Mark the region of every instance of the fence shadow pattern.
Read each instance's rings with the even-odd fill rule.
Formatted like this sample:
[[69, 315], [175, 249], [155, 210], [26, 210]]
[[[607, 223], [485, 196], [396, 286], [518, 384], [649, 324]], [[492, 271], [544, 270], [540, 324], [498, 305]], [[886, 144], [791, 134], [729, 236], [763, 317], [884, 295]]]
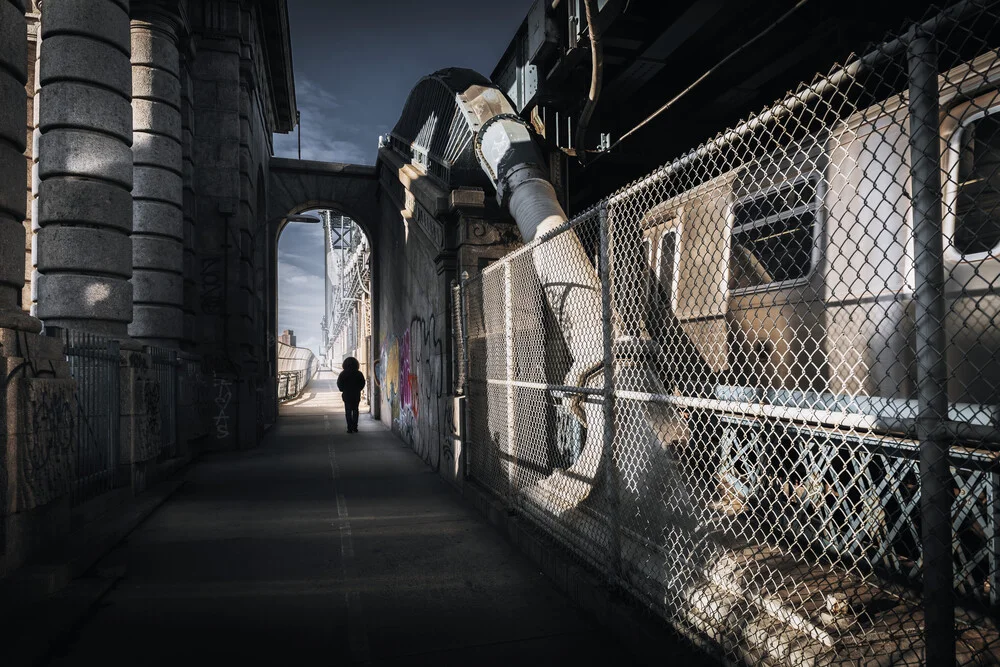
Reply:
[[[1000, 664], [1000, 532], [1000, 51], [1000, 17], [995, 3], [963, 2], [939, 12], [615, 194], [554, 232], [517, 250], [461, 285], [462, 387], [467, 399], [468, 474], [613, 585], [627, 592], [718, 658], [735, 663], [811, 664]], [[595, 305], [583, 315], [577, 306], [584, 295]]]

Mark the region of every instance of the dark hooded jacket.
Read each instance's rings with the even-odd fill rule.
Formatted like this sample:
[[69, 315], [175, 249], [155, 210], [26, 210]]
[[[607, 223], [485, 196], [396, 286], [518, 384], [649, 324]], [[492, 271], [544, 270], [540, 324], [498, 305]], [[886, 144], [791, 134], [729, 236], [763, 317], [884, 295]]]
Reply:
[[337, 384], [338, 389], [342, 392], [342, 397], [345, 403], [359, 403], [361, 398], [361, 393], [365, 386], [365, 380], [364, 376], [359, 369], [358, 362], [352, 358], [345, 360], [345, 368], [338, 377]]

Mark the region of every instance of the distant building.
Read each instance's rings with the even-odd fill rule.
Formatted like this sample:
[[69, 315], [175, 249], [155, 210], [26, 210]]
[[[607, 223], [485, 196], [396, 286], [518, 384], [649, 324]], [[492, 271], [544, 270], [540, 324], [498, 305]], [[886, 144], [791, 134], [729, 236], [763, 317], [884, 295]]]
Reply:
[[278, 339], [281, 342], [292, 347], [296, 347], [296, 337], [293, 330], [286, 329], [283, 330]]

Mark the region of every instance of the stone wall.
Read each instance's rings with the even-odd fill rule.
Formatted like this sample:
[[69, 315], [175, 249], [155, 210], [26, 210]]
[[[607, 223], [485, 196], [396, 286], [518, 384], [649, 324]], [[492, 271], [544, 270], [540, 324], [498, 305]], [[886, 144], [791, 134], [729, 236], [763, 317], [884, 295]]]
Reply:
[[[267, 188], [272, 131], [290, 131], [295, 114], [285, 0], [246, 3], [237, 0], [47, 0], [0, 0], [0, 439], [0, 578], [45, 547], [67, 537], [73, 517], [112, 489], [140, 493], [154, 482], [167, 453], [161, 450], [168, 428], [176, 427], [176, 457], [210, 449], [255, 447], [269, 421], [274, 421], [274, 363], [267, 363], [273, 323], [268, 306], [273, 297], [273, 235], [268, 242]], [[71, 377], [72, 335], [62, 329], [105, 336], [95, 345], [107, 347], [101, 368], [111, 386], [100, 409], [94, 408], [99, 380]], [[94, 492], [81, 493], [83, 428], [88, 404], [105, 419], [106, 431], [85, 438], [100, 453], [112, 452]], [[172, 385], [176, 394], [176, 415], [164, 411]]]
[[0, 532], [0, 576], [20, 565], [35, 551], [67, 530], [70, 516], [69, 495], [76, 470], [76, 429], [78, 418], [75, 382], [70, 376], [59, 340], [12, 329], [0, 329], [0, 438], [4, 439], [0, 452], [0, 491], [3, 497]]
[[380, 188], [380, 240], [374, 257], [379, 328], [372, 344], [381, 419], [428, 464], [456, 486], [462, 484], [462, 469], [461, 398], [456, 396], [453, 349], [454, 340], [452, 286], [463, 274], [476, 275], [482, 262], [500, 257], [520, 242], [512, 222], [487, 202], [481, 189], [453, 188], [425, 176], [388, 149], [381, 149], [379, 166]]
[[188, 296], [189, 306], [194, 315], [193, 351], [201, 356], [206, 374], [225, 384], [231, 396], [220, 408], [222, 419], [234, 428], [216, 429], [211, 448], [254, 447], [265, 426], [277, 416], [273, 377], [274, 369], [268, 344], [273, 345], [273, 323], [268, 320], [269, 300], [274, 299], [265, 270], [274, 251], [268, 241], [276, 222], [267, 219], [266, 175], [272, 149], [269, 77], [263, 62], [262, 36], [259, 15], [239, 3], [215, 2], [218, 12], [205, 12], [192, 17], [194, 57], [189, 67], [191, 116], [187, 124], [191, 139], [192, 186], [187, 194], [196, 224], [191, 231], [193, 274]]

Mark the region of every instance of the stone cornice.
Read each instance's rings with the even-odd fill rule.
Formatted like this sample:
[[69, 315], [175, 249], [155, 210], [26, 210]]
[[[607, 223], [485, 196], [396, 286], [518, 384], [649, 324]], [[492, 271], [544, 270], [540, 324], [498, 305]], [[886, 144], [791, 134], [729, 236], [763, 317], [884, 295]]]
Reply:
[[264, 41], [262, 47], [268, 72], [273, 105], [275, 114], [273, 131], [283, 133], [292, 131], [296, 124], [296, 102], [289, 25], [288, 27], [287, 0], [260, 0], [258, 5], [260, 26]]
[[132, 0], [130, 7], [130, 16], [134, 27], [144, 25], [150, 29], [163, 32], [176, 42], [178, 42], [189, 33], [189, 28], [187, 20], [185, 4], [179, 0]]

